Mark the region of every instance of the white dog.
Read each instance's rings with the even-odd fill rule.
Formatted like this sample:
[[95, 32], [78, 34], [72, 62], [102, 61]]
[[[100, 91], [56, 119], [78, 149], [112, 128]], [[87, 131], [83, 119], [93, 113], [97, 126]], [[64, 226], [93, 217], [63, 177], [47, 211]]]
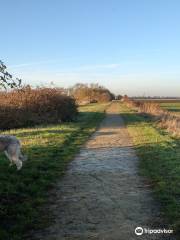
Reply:
[[22, 168], [22, 161], [24, 161], [28, 158], [27, 157], [22, 155], [21, 150], [21, 146], [20, 142], [15, 136], [5, 135], [0, 135], [0, 151], [4, 152], [7, 157], [10, 161], [10, 166], [14, 164], [16, 165], [18, 171], [19, 170]]

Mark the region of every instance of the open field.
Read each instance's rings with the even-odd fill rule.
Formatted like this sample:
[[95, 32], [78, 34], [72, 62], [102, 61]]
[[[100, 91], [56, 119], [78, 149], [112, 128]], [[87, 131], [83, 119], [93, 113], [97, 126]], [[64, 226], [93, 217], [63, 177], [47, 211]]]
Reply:
[[180, 102], [176, 102], [166, 103], [162, 102], [161, 104], [160, 102], [160, 105], [162, 108], [167, 110], [170, 111], [180, 114]]
[[150, 102], [163, 103], [180, 103], [180, 98], [175, 98], [177, 99], [173, 98], [172, 99], [170, 98], [162, 98], [160, 99], [156, 98], [158, 99], [154, 98], [148, 98], [150, 99], [146, 98], [147, 99], [139, 98], [133, 98], [135, 99], [131, 98], [136, 101], [146, 102]]
[[149, 183], [154, 191], [156, 197], [159, 201], [161, 205], [161, 209], [164, 214], [164, 216], [173, 228], [179, 231], [180, 227], [180, 203], [179, 199], [180, 195], [180, 161], [179, 163], [180, 155], [180, 139], [172, 137], [162, 130], [157, 127], [147, 116], [145, 117], [141, 115], [136, 112], [131, 110], [124, 105], [121, 105], [120, 110], [121, 115], [124, 119], [131, 137], [132, 137], [135, 148], [140, 160], [139, 166], [139, 170], [141, 174], [149, 178]]
[[[1, 160], [0, 165], [1, 170], [0, 173], [0, 235], [1, 239], [21, 240], [25, 239], [24, 234], [31, 229], [37, 229], [41, 226], [45, 225], [48, 221], [48, 213], [42, 212], [42, 207], [48, 200], [47, 190], [50, 190], [59, 177], [64, 174], [67, 164], [73, 157], [91, 133], [95, 131], [96, 127], [100, 123], [104, 116], [104, 110], [108, 104], [92, 104], [87, 107], [80, 108], [80, 113], [76, 122], [70, 123], [51, 125], [5, 131], [0, 133], [16, 135], [23, 142], [23, 149], [29, 158], [20, 172], [17, 171], [15, 167], [8, 167], [9, 163], [3, 154], [0, 155]], [[41, 218], [41, 214], [43, 214], [43, 219]]]

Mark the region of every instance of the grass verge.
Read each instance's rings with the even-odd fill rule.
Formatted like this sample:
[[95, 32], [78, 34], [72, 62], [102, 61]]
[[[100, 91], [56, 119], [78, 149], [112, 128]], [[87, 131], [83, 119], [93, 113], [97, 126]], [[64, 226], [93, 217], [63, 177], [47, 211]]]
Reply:
[[174, 138], [161, 129], [158, 128], [156, 124], [152, 122], [150, 118], [143, 116], [121, 104], [120, 107], [120, 111], [124, 119], [128, 129], [129, 133], [133, 140], [136, 150], [138, 156], [140, 160], [139, 165], [140, 174], [148, 177], [151, 183], [156, 196], [161, 204], [161, 208], [165, 218], [167, 218], [170, 225], [176, 232], [179, 237], [180, 233], [180, 168], [180, 139]]
[[22, 141], [24, 151], [28, 156], [28, 160], [20, 172], [16, 170], [15, 166], [11, 167], [8, 166], [8, 162], [4, 155], [0, 154], [0, 239], [15, 240], [26, 239], [27, 233], [33, 229], [37, 229], [43, 227], [48, 221], [48, 215], [41, 217], [43, 206], [47, 203], [48, 197], [48, 190], [52, 189], [53, 185], [63, 174], [69, 161], [71, 160], [78, 151], [80, 147], [95, 130], [98, 125], [104, 117], [104, 111], [108, 104], [92, 104], [88, 106], [81, 107], [79, 116], [76, 122], [63, 124], [43, 126], [39, 126], [36, 128], [27, 128], [7, 131], [0, 133], [15, 135]]

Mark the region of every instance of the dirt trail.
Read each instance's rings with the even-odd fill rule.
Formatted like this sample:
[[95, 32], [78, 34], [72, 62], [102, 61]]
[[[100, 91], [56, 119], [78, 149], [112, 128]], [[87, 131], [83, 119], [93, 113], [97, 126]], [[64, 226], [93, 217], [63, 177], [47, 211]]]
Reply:
[[151, 196], [151, 191], [145, 183], [144, 179], [138, 176], [137, 171], [137, 166], [138, 160], [135, 153], [130, 139], [128, 133], [118, 112], [118, 107], [116, 101], [107, 109], [107, 115], [100, 127], [94, 134], [71, 163], [64, 177], [59, 183], [56, 190], [56, 200], [51, 207], [55, 217], [53, 224], [46, 230], [37, 234], [35, 238], [46, 240], [84, 240], [88, 239], [105, 240], [161, 239], [166, 238], [156, 238], [158, 234], [154, 236], [145, 234], [139, 237], [135, 235], [134, 230], [137, 226], [151, 227], [153, 222], [153, 227], [159, 227], [160, 218], [158, 209]]

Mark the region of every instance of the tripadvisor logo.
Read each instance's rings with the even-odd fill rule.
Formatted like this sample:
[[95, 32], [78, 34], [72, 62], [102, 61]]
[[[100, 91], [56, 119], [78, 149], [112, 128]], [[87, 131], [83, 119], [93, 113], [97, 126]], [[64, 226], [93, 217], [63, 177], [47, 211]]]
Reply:
[[146, 234], [172, 234], [173, 232], [173, 230], [169, 229], [164, 229], [166, 228], [162, 229], [153, 229], [138, 227], [136, 227], [135, 230], [135, 234], [141, 236], [139, 235]]
[[142, 235], [143, 233], [143, 228], [141, 227], [136, 227], [135, 232], [136, 235]]

